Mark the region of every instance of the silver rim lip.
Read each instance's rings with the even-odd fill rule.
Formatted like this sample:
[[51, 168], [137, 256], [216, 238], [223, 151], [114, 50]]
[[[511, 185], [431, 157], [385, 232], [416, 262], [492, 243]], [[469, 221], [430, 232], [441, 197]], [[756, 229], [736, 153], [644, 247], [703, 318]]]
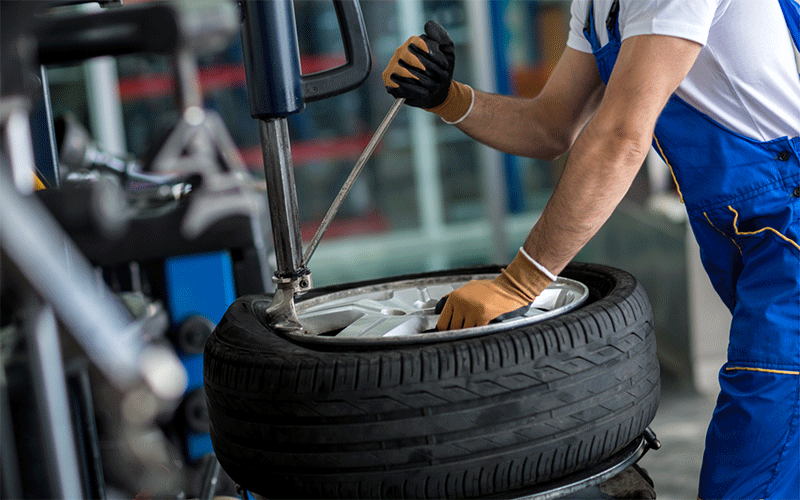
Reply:
[[[435, 342], [486, 335], [538, 323], [569, 312], [583, 305], [589, 297], [589, 290], [586, 284], [560, 276], [541, 296], [552, 297], [554, 293], [559, 295], [561, 302], [566, 296], [566, 302], [530, 317], [520, 317], [484, 326], [444, 332], [432, 331], [424, 331], [402, 336], [350, 337], [323, 336], [312, 332], [304, 334], [287, 333], [288, 336], [299, 340], [341, 345], [390, 344], [409, 344]], [[470, 280], [492, 278], [497, 275], [455, 275], [395, 281], [338, 291], [304, 300], [300, 299], [295, 306], [302, 325], [310, 314], [322, 311], [327, 307], [346, 306], [349, 300], [353, 303], [383, 293], [412, 289], [419, 290], [420, 295], [427, 295], [427, 289], [456, 288]], [[399, 315], [410, 319], [414, 317], [425, 317], [425, 321], [430, 324], [433, 313], [432, 305], [448, 292], [428, 297], [428, 307], [422, 307], [412, 313], [404, 313]]]

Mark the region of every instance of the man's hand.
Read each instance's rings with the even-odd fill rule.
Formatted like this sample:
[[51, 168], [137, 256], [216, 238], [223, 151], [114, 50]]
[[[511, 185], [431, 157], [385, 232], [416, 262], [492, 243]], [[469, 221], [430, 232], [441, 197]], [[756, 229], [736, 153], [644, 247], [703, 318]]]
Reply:
[[438, 115], [448, 122], [457, 122], [469, 113], [473, 100], [473, 93], [470, 87], [452, 80], [455, 60], [454, 45], [447, 32], [440, 24], [434, 21], [428, 21], [425, 26], [425, 35], [413, 36], [397, 49], [382, 75], [387, 91], [396, 98], [405, 98], [407, 104], [425, 109]]
[[449, 295], [436, 325], [439, 331], [473, 327], [485, 325], [500, 316], [519, 309], [532, 303], [537, 296], [553, 281], [552, 277], [547, 275], [521, 248], [516, 257], [508, 267], [502, 270], [501, 274], [493, 280], [473, 280]]

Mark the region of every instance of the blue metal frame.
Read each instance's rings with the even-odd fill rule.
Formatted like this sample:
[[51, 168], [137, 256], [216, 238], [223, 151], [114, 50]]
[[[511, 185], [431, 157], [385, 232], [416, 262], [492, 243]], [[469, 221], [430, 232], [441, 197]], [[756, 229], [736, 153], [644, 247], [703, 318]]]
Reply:
[[[165, 260], [166, 296], [173, 328], [177, 328], [181, 323], [191, 316], [202, 315], [214, 323], [218, 323], [229, 306], [236, 298], [232, 259], [227, 251], [174, 257]], [[190, 354], [178, 352], [179, 357], [183, 363], [188, 375], [187, 393], [203, 386], [203, 361], [202, 354]], [[187, 430], [186, 441], [187, 454], [190, 461], [196, 460], [213, 451], [209, 434]]]

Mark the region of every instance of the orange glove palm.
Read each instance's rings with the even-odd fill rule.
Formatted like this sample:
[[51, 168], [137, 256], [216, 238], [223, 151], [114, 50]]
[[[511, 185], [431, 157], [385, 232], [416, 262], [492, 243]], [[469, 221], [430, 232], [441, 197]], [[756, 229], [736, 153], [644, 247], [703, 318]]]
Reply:
[[473, 280], [449, 295], [437, 323], [437, 329], [441, 331], [487, 325], [491, 321], [504, 314], [514, 311], [530, 304], [553, 280], [534, 264], [532, 260], [520, 251], [509, 266], [502, 270], [500, 275], [492, 280]]

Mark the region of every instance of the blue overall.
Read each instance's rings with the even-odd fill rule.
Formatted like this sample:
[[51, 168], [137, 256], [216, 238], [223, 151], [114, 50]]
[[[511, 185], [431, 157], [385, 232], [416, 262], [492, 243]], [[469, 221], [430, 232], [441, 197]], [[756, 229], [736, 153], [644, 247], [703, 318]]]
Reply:
[[[670, 167], [689, 216], [691, 227], [700, 245], [702, 262], [718, 294], [733, 314], [726, 364], [722, 367], [719, 378], [721, 390], [708, 432], [699, 486], [700, 499], [800, 499], [800, 441], [798, 434], [800, 403], [800, 225], [800, 138], [780, 138], [762, 143], [733, 132], [673, 95], [658, 119], [652, 144]], [[602, 80], [608, 82], [621, 45], [617, 15], [619, 8], [615, 1], [606, 24], [610, 42], [600, 47], [591, 7], [584, 33], [592, 46]], [[800, 14], [793, 0], [778, 0], [795, 44], [800, 48]]]

